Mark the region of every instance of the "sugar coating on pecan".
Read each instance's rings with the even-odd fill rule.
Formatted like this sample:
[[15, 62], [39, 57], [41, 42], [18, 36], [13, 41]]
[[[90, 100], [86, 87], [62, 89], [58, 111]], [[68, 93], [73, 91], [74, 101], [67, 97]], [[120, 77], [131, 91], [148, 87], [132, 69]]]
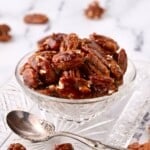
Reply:
[[12, 30], [11, 29], [7, 24], [0, 24], [0, 41], [2, 42], [6, 42], [11, 40], [11, 35], [8, 33]]
[[133, 143], [129, 145], [128, 146], [127, 150], [150, 150], [150, 142], [146, 142], [142, 144], [138, 143], [140, 142], [136, 142], [134, 143]]
[[42, 39], [38, 45], [38, 50], [28, 58], [27, 62], [23, 66], [20, 72], [23, 78], [24, 83], [29, 87], [43, 94], [58, 97], [70, 99], [79, 99], [92, 98], [111, 94], [118, 91], [119, 86], [123, 84], [123, 78], [127, 68], [127, 57], [126, 53], [124, 49], [119, 49], [117, 42], [110, 38], [105, 36], [94, 33], [89, 36], [89, 38], [81, 38], [75, 33], [68, 34], [60, 33], [56, 33], [48, 36]]
[[51, 50], [52, 52], [52, 50], [57, 51], [58, 50], [59, 52], [60, 46], [60, 45], [63, 40], [66, 36], [66, 34], [61, 33], [55, 34], [55, 33], [49, 36], [47, 36], [38, 41], [38, 48], [39, 46], [38, 50], [41, 51], [43, 50], [44, 52], [47, 48], [47, 50]]
[[12, 143], [14, 144], [10, 144], [7, 150], [26, 150], [26, 149], [22, 144], [18, 143]]
[[80, 51], [76, 50], [70, 50], [63, 52], [59, 52], [59, 53], [53, 56], [52, 61], [54, 65], [54, 67], [55, 65], [57, 69], [63, 70], [67, 70], [81, 66], [84, 62], [84, 59]]
[[56, 145], [54, 150], [74, 150], [74, 149], [71, 143], [62, 143], [64, 144]]
[[49, 19], [48, 18], [46, 15], [38, 13], [34, 13], [32, 14], [27, 14], [24, 18], [24, 22], [28, 24], [43, 24], [47, 23]]
[[73, 50], [77, 49], [79, 44], [79, 40], [78, 36], [74, 33], [72, 33], [66, 36], [61, 44], [60, 51]]
[[115, 41], [111, 38], [101, 35], [97, 35], [95, 32], [94, 34], [90, 35], [90, 38], [96, 42], [96, 43], [102, 47], [101, 51], [102, 50], [106, 51], [103, 53], [113, 54], [117, 51], [119, 47], [116, 41]]
[[90, 19], [97, 19], [101, 18], [101, 17], [103, 14], [105, 10], [103, 10], [105, 9], [101, 7], [98, 1], [93, 1], [93, 3], [92, 1], [84, 11], [85, 16]]

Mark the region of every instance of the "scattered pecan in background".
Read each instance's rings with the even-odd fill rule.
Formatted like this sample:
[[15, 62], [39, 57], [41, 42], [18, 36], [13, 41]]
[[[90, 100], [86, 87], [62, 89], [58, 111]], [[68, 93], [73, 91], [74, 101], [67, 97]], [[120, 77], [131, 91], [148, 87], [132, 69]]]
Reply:
[[5, 24], [0, 24], [0, 41], [5, 42], [9, 41], [11, 39], [11, 35], [9, 35], [10, 30], [11, 30], [9, 26]]
[[85, 9], [84, 13], [87, 18], [92, 19], [98, 19], [102, 17], [100, 16], [102, 16], [104, 12], [104, 8], [101, 7], [98, 1], [93, 1], [93, 2], [89, 4], [87, 8]]
[[14, 144], [10, 144], [7, 150], [26, 150], [26, 149], [22, 144], [18, 143], [12, 143]]
[[77, 34], [73, 33], [69, 34], [59, 33], [55, 33], [44, 38], [38, 42], [38, 47], [37, 51], [30, 56], [27, 61], [23, 66], [21, 70], [21, 74], [23, 78], [24, 82], [28, 87], [33, 89], [40, 93], [52, 96], [66, 98], [71, 99], [90, 98], [102, 96], [111, 94], [117, 91], [120, 85], [123, 84], [123, 76], [126, 71], [127, 67], [127, 57], [126, 53], [124, 49], [120, 49], [118, 43], [112, 39], [108, 37], [94, 33], [87, 38], [80, 38]]
[[29, 14], [24, 17], [24, 22], [28, 24], [43, 24], [47, 23], [49, 19], [48, 18], [46, 15], [42, 14], [38, 14], [34, 13], [35, 14]]
[[65, 144], [56, 145], [55, 150], [74, 150], [73, 146], [71, 145], [73, 144], [67, 143], [63, 143]]
[[128, 146], [128, 150], [150, 150], [150, 142], [147, 142], [143, 144], [141, 144], [137, 142], [136, 142], [132, 144], [131, 144]]

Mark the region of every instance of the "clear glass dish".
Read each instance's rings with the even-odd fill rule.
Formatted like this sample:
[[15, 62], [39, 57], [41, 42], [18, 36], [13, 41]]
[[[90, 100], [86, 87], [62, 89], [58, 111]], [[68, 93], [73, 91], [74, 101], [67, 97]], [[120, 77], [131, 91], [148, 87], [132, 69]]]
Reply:
[[128, 67], [126, 72], [124, 76], [124, 81], [123, 85], [119, 87], [119, 90], [111, 95], [94, 98], [86, 99], [71, 100], [69, 99], [58, 98], [41, 94], [27, 87], [24, 83], [20, 74], [20, 69], [22, 66], [33, 53], [34, 52], [31, 52], [23, 57], [19, 62], [16, 67], [15, 75], [17, 80], [17, 81], [23, 90], [26, 95], [32, 100], [38, 103], [39, 107], [43, 109], [53, 115], [64, 119], [73, 121], [80, 122], [91, 119], [92, 118], [98, 115], [107, 110], [107, 108], [118, 102], [123, 97], [127, 95], [126, 93], [128, 92], [128, 94], [132, 91], [131, 88], [135, 79], [136, 75], [136, 70], [134, 65], [129, 59], [128, 63]]
[[[50, 116], [50, 122], [54, 123], [55, 127], [56, 127], [56, 131], [67, 131], [91, 138], [95, 140], [99, 140], [110, 145], [115, 146], [126, 147], [129, 143], [133, 143], [135, 141], [139, 141], [142, 143], [148, 141], [147, 133], [145, 129], [146, 125], [149, 125], [150, 121], [149, 122], [150, 114], [149, 110], [150, 102], [150, 94], [149, 90], [150, 82], [150, 70], [146, 69], [150, 67], [150, 62], [134, 61], [136, 68], [137, 74], [134, 83], [133, 91], [130, 97], [125, 97], [124, 99], [117, 101], [116, 107], [113, 107], [102, 114], [88, 121], [83, 124], [79, 124], [75, 122], [70, 122], [56, 117], [52, 118]], [[18, 109], [21, 110], [30, 111], [35, 114], [45, 118], [49, 115], [48, 111], [45, 117], [45, 113], [41, 114], [37, 106], [33, 101], [29, 100], [19, 86], [16, 81], [14, 77], [9, 81], [1, 88], [0, 93], [0, 111], [1, 115], [0, 120], [0, 149], [4, 150], [8, 148], [9, 144], [19, 142], [23, 144], [29, 150], [50, 150], [56, 144], [60, 144], [66, 142], [70, 142], [74, 145], [76, 149], [90, 150], [86, 145], [74, 140], [59, 137], [51, 140], [47, 142], [35, 143], [31, 143], [27, 141], [22, 139], [15, 134], [12, 133], [7, 126], [5, 119], [7, 112]]]

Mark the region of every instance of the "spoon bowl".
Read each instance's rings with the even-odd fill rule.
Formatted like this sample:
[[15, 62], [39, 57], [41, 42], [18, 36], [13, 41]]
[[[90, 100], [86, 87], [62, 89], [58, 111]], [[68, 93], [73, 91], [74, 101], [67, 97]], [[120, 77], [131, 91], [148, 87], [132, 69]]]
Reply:
[[34, 115], [24, 111], [12, 111], [8, 113], [6, 119], [8, 126], [17, 134], [23, 138], [29, 140], [33, 142], [39, 142], [43, 141], [48, 140], [49, 135], [51, 135], [55, 130], [55, 128], [53, 124], [49, 123], [46, 121], [41, 119]]

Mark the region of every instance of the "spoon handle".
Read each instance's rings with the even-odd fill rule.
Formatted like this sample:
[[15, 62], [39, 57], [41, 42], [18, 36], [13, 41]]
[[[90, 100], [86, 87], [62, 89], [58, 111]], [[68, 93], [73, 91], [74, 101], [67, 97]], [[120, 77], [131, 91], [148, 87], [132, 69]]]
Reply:
[[67, 137], [80, 141], [80, 142], [85, 144], [90, 147], [94, 150], [100, 150], [104, 149], [109, 148], [113, 150], [126, 150], [122, 148], [120, 148], [109, 146], [104, 144], [99, 141], [94, 140], [86, 138], [87, 137], [83, 137], [79, 135], [73, 133], [67, 132], [60, 132], [58, 133], [57, 133], [53, 136], [63, 136]]

